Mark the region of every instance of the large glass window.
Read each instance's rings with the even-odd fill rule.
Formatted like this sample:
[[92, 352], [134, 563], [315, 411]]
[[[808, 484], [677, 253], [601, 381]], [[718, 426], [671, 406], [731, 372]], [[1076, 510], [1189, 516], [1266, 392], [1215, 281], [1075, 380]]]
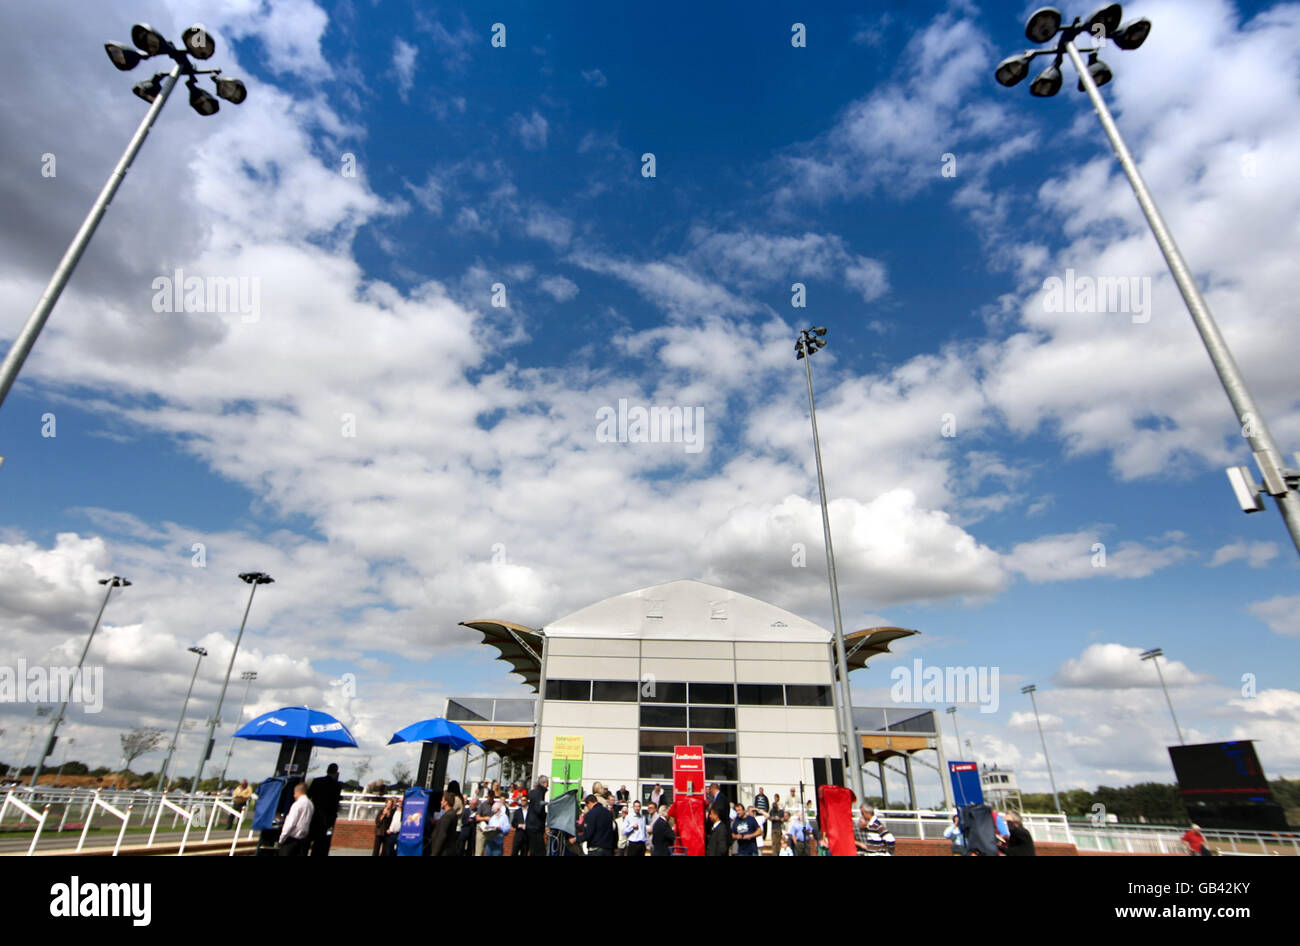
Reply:
[[830, 685], [799, 685], [791, 684], [786, 686], [788, 706], [833, 706]]
[[640, 711], [640, 724], [642, 728], [664, 728], [685, 729], [687, 725], [687, 708], [680, 706], [664, 706], [642, 705]]
[[690, 744], [686, 730], [664, 730], [642, 729], [640, 733], [640, 747], [643, 752], [671, 752], [675, 746]]
[[785, 705], [784, 687], [780, 684], [738, 684], [737, 689], [737, 702], [741, 705], [772, 706]]
[[663, 756], [646, 754], [639, 757], [639, 777], [643, 779], [658, 779], [670, 783], [672, 779], [672, 755]]
[[729, 729], [733, 731], [736, 727], [734, 707], [707, 707], [691, 706], [690, 711], [689, 728], [693, 730], [698, 728], [707, 729]]
[[637, 702], [638, 690], [638, 683], [634, 681], [602, 681], [596, 680], [593, 684], [592, 700], [608, 702]]
[[548, 679], [546, 686], [546, 699], [551, 700], [584, 701], [590, 701], [592, 684], [590, 680], [572, 680]]
[[[707, 780], [721, 782], [736, 781], [738, 777], [737, 759], [733, 757], [708, 757], [705, 762], [705, 775]], [[734, 793], [728, 795], [729, 800], [734, 804], [736, 797]]]
[[690, 683], [689, 688], [689, 702], [693, 704], [711, 704], [734, 705], [735, 701], [734, 685], [721, 683]]
[[646, 683], [641, 696], [641, 703], [687, 703], [687, 684], [679, 682], [664, 682], [653, 680]]
[[709, 732], [691, 731], [689, 735], [691, 745], [701, 746], [706, 755], [735, 755], [737, 751], [737, 740], [735, 732]]

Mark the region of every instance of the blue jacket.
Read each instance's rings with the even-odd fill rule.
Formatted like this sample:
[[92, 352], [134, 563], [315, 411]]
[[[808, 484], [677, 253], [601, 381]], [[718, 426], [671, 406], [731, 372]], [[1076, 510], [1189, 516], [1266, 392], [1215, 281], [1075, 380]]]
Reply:
[[616, 845], [616, 839], [613, 816], [604, 805], [598, 803], [585, 812], [582, 830], [576, 841], [584, 842], [590, 847], [609, 850], [613, 850]]

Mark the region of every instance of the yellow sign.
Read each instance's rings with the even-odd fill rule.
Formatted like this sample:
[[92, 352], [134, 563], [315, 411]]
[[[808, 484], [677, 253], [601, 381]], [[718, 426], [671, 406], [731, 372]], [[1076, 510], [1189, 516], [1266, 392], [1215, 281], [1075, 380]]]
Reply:
[[552, 759], [580, 760], [583, 758], [583, 736], [566, 736], [558, 735], [554, 737]]

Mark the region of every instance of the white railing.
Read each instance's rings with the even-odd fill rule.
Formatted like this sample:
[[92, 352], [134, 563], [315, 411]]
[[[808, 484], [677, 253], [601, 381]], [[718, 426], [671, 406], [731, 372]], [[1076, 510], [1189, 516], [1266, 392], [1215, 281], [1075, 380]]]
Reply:
[[31, 856], [35, 848], [49, 813], [49, 804], [40, 813], [17, 797], [15, 793], [11, 792], [6, 795], [3, 803], [0, 807], [0, 823], [11, 805], [32, 818], [38, 823], [26, 855]]
[[160, 803], [147, 846], [152, 846], [159, 822], [166, 808], [172, 809], [175, 814], [173, 818], [173, 826], [175, 825], [177, 817], [185, 819], [185, 827], [177, 854], [182, 857], [192, 825], [196, 809], [186, 810], [175, 804], [168, 798], [164, 796], [160, 798]]
[[125, 812], [106, 802], [100, 796], [100, 792], [96, 791], [91, 803], [89, 814], [84, 823], [82, 832], [75, 850], [79, 854], [82, 850], [97, 807], [101, 807], [120, 820], [121, 825], [117, 839], [114, 846], [113, 856], [117, 856], [132, 812], [132, 807], [128, 806]]

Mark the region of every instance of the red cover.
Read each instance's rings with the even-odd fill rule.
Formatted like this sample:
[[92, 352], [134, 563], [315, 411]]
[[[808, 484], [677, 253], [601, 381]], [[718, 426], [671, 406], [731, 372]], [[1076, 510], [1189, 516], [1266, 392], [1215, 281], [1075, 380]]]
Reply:
[[688, 856], [705, 856], [705, 801], [702, 795], [682, 795], [676, 797], [667, 813], [669, 817], [675, 819], [675, 827], [678, 843], [684, 845]]
[[856, 856], [857, 850], [854, 838], [853, 821], [853, 804], [856, 797], [850, 788], [827, 784], [819, 787], [818, 791], [820, 828], [833, 856]]

